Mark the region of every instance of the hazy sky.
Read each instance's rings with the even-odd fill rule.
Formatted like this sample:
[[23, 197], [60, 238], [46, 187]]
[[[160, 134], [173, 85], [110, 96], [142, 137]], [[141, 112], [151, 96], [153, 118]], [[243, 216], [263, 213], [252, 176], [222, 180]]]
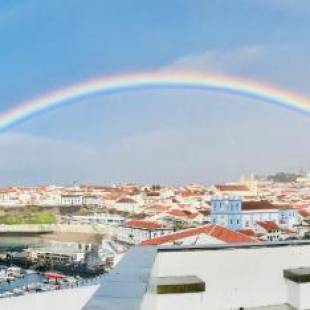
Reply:
[[[254, 79], [310, 96], [310, 2], [306, 0], [246, 0], [242, 1], [170, 0], [145, 1], [131, 0], [8, 0], [0, 2], [0, 113], [15, 106], [22, 101], [77, 82], [101, 76], [140, 71], [177, 69], [220, 73]], [[0, 185], [53, 183], [70, 184], [74, 181], [97, 183], [123, 182], [172, 183], [200, 182], [209, 183], [236, 179], [242, 174], [256, 173], [261, 174], [287, 170], [310, 169], [309, 117], [256, 101], [237, 97], [192, 90], [153, 90], [85, 98], [65, 107], [30, 120], [0, 135]]]

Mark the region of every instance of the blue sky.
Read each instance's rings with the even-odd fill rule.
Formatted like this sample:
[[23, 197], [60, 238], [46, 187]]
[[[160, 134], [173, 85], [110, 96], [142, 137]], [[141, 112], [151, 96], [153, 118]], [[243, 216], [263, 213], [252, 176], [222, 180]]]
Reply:
[[[180, 1], [94, 0], [90, 1], [74, 0], [27, 0], [0, 1], [0, 93], [1, 97], [0, 112], [13, 107], [21, 101], [61, 87], [91, 78], [136, 71], [177, 69], [221, 73], [250, 78], [276, 85], [310, 96], [308, 84], [310, 73], [309, 53], [310, 5], [308, 1], [265, 0], [254, 1]], [[153, 183], [215, 182], [234, 179], [243, 173], [271, 173], [277, 171], [310, 168], [309, 155], [310, 148], [305, 141], [310, 128], [310, 120], [305, 116], [245, 99], [196, 91], [155, 91], [148, 91], [87, 98], [28, 121], [0, 136], [0, 184], [48, 183], [69, 184], [74, 180], [98, 183], [131, 181]]]

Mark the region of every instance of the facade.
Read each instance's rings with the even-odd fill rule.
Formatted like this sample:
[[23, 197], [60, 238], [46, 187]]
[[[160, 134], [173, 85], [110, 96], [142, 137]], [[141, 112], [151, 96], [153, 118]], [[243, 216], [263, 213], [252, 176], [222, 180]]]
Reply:
[[242, 203], [241, 199], [237, 196], [232, 196], [228, 199], [222, 199], [218, 197], [213, 198], [211, 202], [211, 223], [219, 225], [227, 228], [233, 230], [239, 230], [243, 228], [243, 224], [242, 221], [244, 220], [242, 212]]
[[255, 224], [257, 224], [257, 230], [258, 234], [261, 233], [266, 237], [264, 238], [268, 241], [278, 241], [282, 239], [282, 232], [280, 228], [275, 222], [271, 221], [259, 221]]
[[99, 206], [101, 201], [99, 196], [95, 195], [86, 194], [80, 193], [76, 193], [74, 194], [62, 194], [61, 197], [61, 205], [64, 206], [83, 206], [81, 205], [97, 207]]
[[89, 206], [98, 207], [100, 204], [100, 197], [96, 195], [85, 195], [83, 198], [84, 202], [83, 204], [87, 206]]
[[298, 219], [298, 211], [291, 208], [284, 207], [279, 210], [279, 224], [283, 225], [289, 228], [293, 227], [294, 225], [298, 224], [299, 220]]
[[135, 220], [130, 220], [125, 222], [117, 228], [117, 232], [116, 234], [117, 240], [131, 245], [138, 244], [144, 240], [146, 240], [165, 235], [172, 232], [173, 229], [164, 228], [164, 226], [155, 221]]
[[43, 248], [41, 249], [28, 249], [27, 252], [28, 257], [34, 262], [39, 263], [43, 263], [47, 264], [52, 263], [62, 263], [62, 264], [75, 262], [79, 262], [83, 260], [85, 256], [85, 252], [81, 250], [78, 250], [66, 248]]
[[83, 205], [83, 195], [63, 194], [65, 195], [61, 195], [61, 205], [66, 206], [79, 206]]
[[231, 196], [228, 198], [224, 198], [217, 196], [211, 200], [211, 223], [223, 226], [233, 230], [239, 230], [243, 229], [256, 228], [256, 223], [259, 221], [272, 221], [285, 227], [290, 228], [298, 222], [296, 211], [292, 208], [286, 206], [274, 205], [266, 201], [253, 201], [243, 202], [239, 196]]
[[133, 213], [131, 214], [137, 213], [141, 210], [142, 210], [139, 204], [136, 200], [129, 197], [123, 197], [115, 202], [112, 206], [112, 207], [117, 209], [119, 211]]
[[62, 221], [69, 224], [93, 224], [112, 225], [119, 225], [123, 223], [125, 219], [124, 217], [117, 215], [106, 214], [98, 213], [99, 214], [80, 216], [64, 216], [62, 217]]

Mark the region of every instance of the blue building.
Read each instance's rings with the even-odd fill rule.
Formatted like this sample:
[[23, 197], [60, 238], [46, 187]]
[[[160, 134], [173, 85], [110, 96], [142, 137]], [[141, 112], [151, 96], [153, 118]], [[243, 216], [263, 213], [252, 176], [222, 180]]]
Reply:
[[227, 199], [223, 199], [219, 197], [213, 197], [211, 204], [211, 222], [227, 228], [233, 230], [237, 230], [242, 229], [242, 202], [239, 196], [234, 196]]
[[237, 196], [232, 196], [225, 198], [216, 195], [211, 201], [211, 222], [214, 224], [220, 225], [232, 230], [237, 230], [250, 228], [255, 230], [257, 221], [273, 221], [277, 224], [290, 228], [297, 223], [296, 211], [288, 206], [274, 205], [267, 201], [250, 201], [242, 202], [241, 198]]

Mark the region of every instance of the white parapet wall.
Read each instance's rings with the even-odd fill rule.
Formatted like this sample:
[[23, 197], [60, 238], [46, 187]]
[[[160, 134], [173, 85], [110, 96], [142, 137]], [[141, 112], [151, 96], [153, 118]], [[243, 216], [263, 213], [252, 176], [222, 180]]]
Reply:
[[170, 310], [173, 304], [173, 309], [184, 310], [200, 310], [204, 309], [221, 310], [227, 310], [285, 304], [289, 302], [298, 305], [298, 309], [308, 309], [310, 297], [310, 284], [304, 284], [295, 289], [289, 288], [288, 282], [283, 275], [284, 269], [310, 266], [310, 245], [291, 245], [275, 247], [260, 247], [220, 249], [214, 250], [197, 249], [180, 251], [159, 251], [153, 269], [153, 282], [156, 281], [156, 277], [192, 275], [197, 276], [206, 283], [206, 291], [202, 293], [190, 294], [166, 294], [153, 296], [152, 300], [156, 300], [156, 310]]
[[310, 309], [310, 283], [297, 283], [289, 280], [287, 281], [288, 295], [288, 303], [296, 309]]
[[34, 293], [22, 296], [17, 297], [13, 297], [0, 299], [0, 309], [3, 310], [64, 310], [62, 309], [71, 310], [81, 310], [97, 289], [98, 285], [84, 287], [71, 289], [58, 290], [49, 292], [41, 293]]

